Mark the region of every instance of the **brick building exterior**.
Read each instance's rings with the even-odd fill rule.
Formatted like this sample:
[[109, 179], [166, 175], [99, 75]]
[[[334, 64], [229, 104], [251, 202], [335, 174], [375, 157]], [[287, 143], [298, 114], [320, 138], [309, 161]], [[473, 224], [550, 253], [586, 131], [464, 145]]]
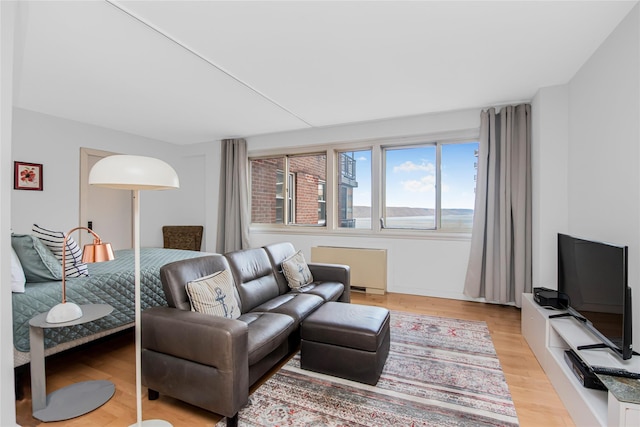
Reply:
[[323, 223], [326, 219], [323, 214], [320, 218], [318, 184], [326, 182], [326, 155], [315, 155], [313, 156], [298, 156], [289, 158], [289, 167], [290, 173], [293, 173], [295, 178], [295, 221], [290, 221], [291, 223], [302, 224], [316, 224]]
[[[326, 182], [326, 155], [316, 155], [293, 156], [288, 158], [289, 164], [290, 189], [292, 195], [290, 200], [284, 193], [284, 183], [285, 157], [251, 160], [251, 182], [252, 194], [251, 213], [252, 223], [284, 223], [284, 206], [287, 200], [293, 209], [294, 218], [289, 218], [289, 223], [302, 224], [319, 224], [325, 221], [324, 209], [319, 209], [319, 198], [324, 199], [324, 194], [319, 194], [319, 184]], [[322, 184], [321, 189], [327, 188]]]
[[[284, 171], [284, 158], [263, 159], [251, 160], [251, 187], [252, 191], [251, 208], [251, 221], [255, 223], [277, 223], [276, 212], [277, 214], [276, 204], [278, 200], [276, 196], [277, 188], [278, 171]], [[280, 187], [282, 192], [282, 184]]]

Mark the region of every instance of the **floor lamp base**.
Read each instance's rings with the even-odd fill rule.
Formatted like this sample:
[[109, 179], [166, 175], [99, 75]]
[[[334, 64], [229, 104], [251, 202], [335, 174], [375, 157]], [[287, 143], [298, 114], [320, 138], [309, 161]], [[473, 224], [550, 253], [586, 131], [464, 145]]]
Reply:
[[130, 427], [136, 427], [140, 425], [140, 426], [145, 427], [172, 427], [172, 424], [163, 420], [153, 419], [151, 420], [145, 420], [140, 424], [136, 423], [129, 426]]

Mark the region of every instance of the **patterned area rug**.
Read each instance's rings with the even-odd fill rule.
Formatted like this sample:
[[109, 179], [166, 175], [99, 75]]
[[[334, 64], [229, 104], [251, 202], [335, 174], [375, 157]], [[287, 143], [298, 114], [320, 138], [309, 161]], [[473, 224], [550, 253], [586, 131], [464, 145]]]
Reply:
[[[239, 412], [239, 425], [252, 427], [275, 426], [518, 426], [517, 415], [487, 327], [485, 323], [396, 312], [391, 312], [391, 350], [381, 377], [375, 387], [300, 369], [299, 354], [295, 356], [277, 373], [251, 395], [249, 404]], [[225, 419], [217, 425], [225, 426]]]

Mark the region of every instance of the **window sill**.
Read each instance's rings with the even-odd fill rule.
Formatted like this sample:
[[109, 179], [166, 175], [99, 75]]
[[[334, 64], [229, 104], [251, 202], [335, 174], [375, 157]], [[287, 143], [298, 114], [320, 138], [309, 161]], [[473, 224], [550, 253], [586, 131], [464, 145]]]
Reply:
[[432, 230], [412, 230], [390, 229], [375, 230], [357, 229], [340, 229], [330, 230], [323, 226], [274, 225], [275, 224], [263, 225], [258, 225], [254, 224], [250, 226], [250, 233], [255, 234], [280, 234], [303, 235], [357, 237], [361, 238], [390, 239], [435, 240], [462, 241], [471, 241], [471, 231]]

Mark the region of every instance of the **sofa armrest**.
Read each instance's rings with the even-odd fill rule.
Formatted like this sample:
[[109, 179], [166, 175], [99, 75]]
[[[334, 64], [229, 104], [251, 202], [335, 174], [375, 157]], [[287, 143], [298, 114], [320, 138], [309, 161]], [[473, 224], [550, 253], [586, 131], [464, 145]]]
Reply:
[[321, 263], [308, 263], [308, 266], [312, 274], [315, 281], [330, 281], [342, 283], [344, 286], [344, 290], [342, 295], [338, 301], [343, 302], [350, 302], [350, 269], [349, 265]]
[[143, 312], [141, 318], [141, 334], [142, 348], [148, 349], [183, 359], [218, 368], [223, 371], [233, 371], [239, 367], [248, 370], [248, 328], [245, 322], [180, 309], [165, 307], [152, 307]]

